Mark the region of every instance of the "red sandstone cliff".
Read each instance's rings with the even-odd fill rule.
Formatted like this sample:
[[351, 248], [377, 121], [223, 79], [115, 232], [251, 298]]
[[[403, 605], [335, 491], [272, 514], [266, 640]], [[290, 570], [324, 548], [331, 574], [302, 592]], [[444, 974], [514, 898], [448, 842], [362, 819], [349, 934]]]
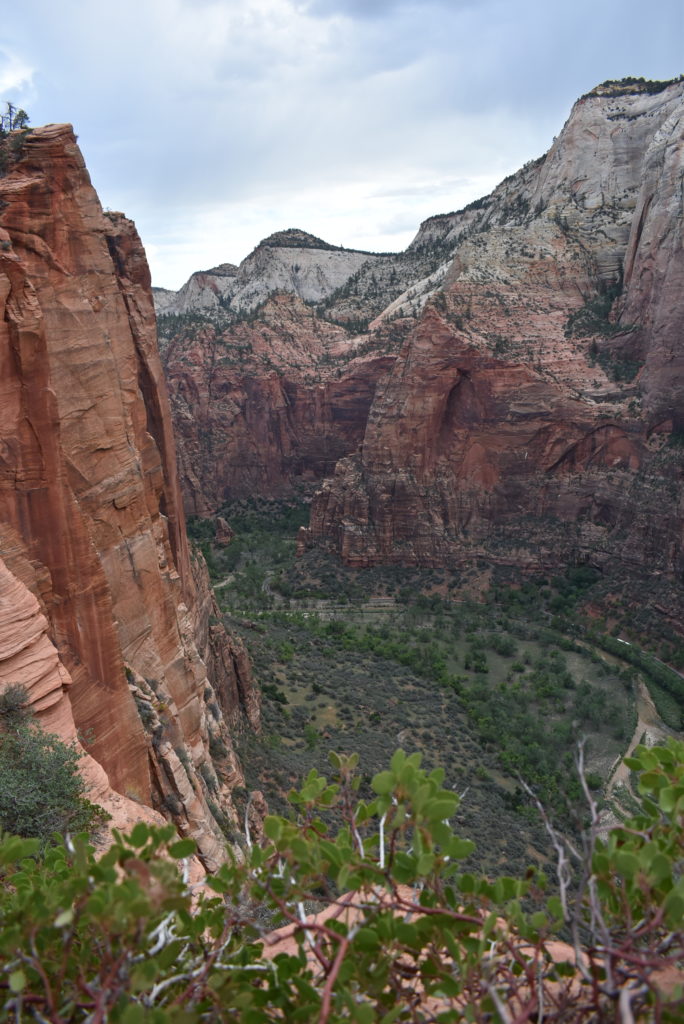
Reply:
[[303, 543], [328, 546], [352, 566], [383, 562], [457, 565], [478, 558], [532, 568], [558, 566], [569, 559], [612, 560], [675, 574], [682, 574], [683, 471], [677, 431], [682, 429], [684, 350], [682, 343], [684, 308], [682, 176], [684, 168], [684, 82], [662, 87], [606, 85], [579, 100], [552, 150], [465, 211], [426, 222], [413, 246], [436, 246], [450, 253], [448, 265], [389, 306], [389, 312], [405, 310], [409, 299], [424, 306], [421, 319], [407, 339], [388, 377], [376, 391], [360, 452], [342, 460], [313, 502], [310, 530], [303, 532]]
[[164, 366], [168, 380], [179, 451], [179, 467], [187, 512], [206, 514], [220, 506], [223, 501], [246, 497], [288, 495], [298, 484], [317, 482], [333, 470], [338, 459], [356, 450], [361, 441], [377, 383], [395, 361], [391, 350], [403, 331], [398, 323], [379, 330], [370, 351], [359, 350], [364, 338], [352, 337], [343, 327], [321, 319], [296, 296], [281, 293], [273, 295], [262, 307], [256, 320], [229, 325], [165, 322], [163, 330], [168, 336], [162, 339]]
[[[229, 786], [242, 778], [232, 749], [227, 722], [243, 717], [255, 724], [258, 711], [245, 652], [216, 627], [210, 628], [211, 597], [205, 579], [193, 573], [187, 548], [167, 396], [156, 345], [154, 312], [145, 255], [132, 223], [118, 214], [103, 214], [69, 126], [51, 125], [27, 134], [19, 156], [0, 180], [0, 304], [2, 311], [0, 357], [0, 613], [5, 610], [0, 648], [10, 660], [0, 664], [0, 678], [26, 684], [40, 718], [67, 738], [76, 730], [115, 794], [145, 806], [165, 807], [183, 831], [195, 836], [208, 865], [221, 858], [222, 839], [207, 803], [209, 784], [230, 815]], [[220, 741], [228, 752], [221, 758], [217, 780], [208, 745]], [[24, 635], [22, 621], [10, 614], [18, 601], [35, 627]], [[42, 654], [33, 658], [28, 635], [40, 636]]]

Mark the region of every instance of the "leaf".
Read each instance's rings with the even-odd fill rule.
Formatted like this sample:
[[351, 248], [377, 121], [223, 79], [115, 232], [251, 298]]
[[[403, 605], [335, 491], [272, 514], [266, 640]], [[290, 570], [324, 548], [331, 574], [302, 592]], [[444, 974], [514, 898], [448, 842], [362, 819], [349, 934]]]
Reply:
[[652, 770], [644, 773], [640, 776], [638, 786], [639, 792], [643, 795], [659, 790], [665, 785], [666, 780], [661, 771]]
[[17, 969], [10, 974], [9, 979], [9, 988], [14, 993], [20, 993], [24, 988], [26, 984], [26, 977], [24, 971], [21, 969]]
[[195, 841], [190, 838], [184, 838], [172, 844], [168, 848], [168, 852], [171, 857], [175, 859], [180, 859], [191, 855], [195, 853], [197, 848]]
[[361, 927], [354, 937], [354, 945], [360, 949], [366, 951], [372, 951], [378, 949], [380, 945], [380, 941], [376, 931], [369, 927]]
[[74, 916], [74, 912], [73, 908], [69, 908], [58, 915], [54, 922], [54, 926], [58, 928], [64, 927], [72, 923]]
[[439, 797], [429, 801], [425, 808], [426, 817], [430, 820], [435, 820], [440, 821], [448, 819], [455, 813], [458, 805], [458, 799], [456, 794]]
[[658, 885], [663, 881], [671, 877], [672, 871], [672, 863], [671, 859], [661, 852], [655, 855], [651, 861], [647, 872], [649, 881], [654, 885]]
[[555, 918], [562, 921], [563, 917], [563, 912], [561, 900], [558, 896], [550, 896], [547, 902], [547, 907], [550, 914]]
[[229, 891], [229, 885], [223, 878], [216, 876], [209, 876], [206, 880], [205, 885], [216, 893], [225, 894]]
[[36, 839], [22, 839], [16, 836], [7, 836], [0, 844], [0, 866], [14, 863], [37, 853], [40, 846], [40, 840]]
[[547, 924], [547, 917], [544, 911], [540, 910], [531, 915], [529, 921], [532, 928], [536, 931], [544, 929]]
[[277, 842], [282, 833], [282, 823], [281, 819], [273, 815], [267, 815], [264, 820], [263, 825], [264, 832], [267, 837], [274, 842]]
[[446, 851], [449, 857], [456, 859], [464, 859], [470, 855], [475, 849], [475, 843], [470, 840], [457, 837], [453, 837], [446, 846]]
[[142, 822], [138, 822], [131, 831], [129, 839], [130, 844], [136, 848], [142, 848], [146, 843], [150, 834], [150, 830], [146, 823]]
[[658, 800], [660, 807], [665, 813], [670, 814], [675, 809], [681, 791], [675, 786], [668, 786], [660, 790]]
[[628, 851], [618, 851], [615, 856], [615, 865], [616, 869], [625, 879], [632, 879], [639, 869], [639, 860], [635, 854]]
[[424, 876], [430, 873], [434, 866], [435, 860], [435, 855], [430, 852], [425, 852], [420, 855], [417, 862], [416, 870], [418, 875]]
[[397, 939], [403, 944], [412, 949], [419, 949], [421, 944], [419, 934], [415, 925], [402, 921], [398, 921], [396, 929]]
[[607, 855], [599, 851], [594, 853], [592, 864], [594, 872], [598, 875], [603, 876], [610, 874], [610, 861]]
[[173, 940], [166, 945], [157, 957], [157, 964], [161, 970], [166, 970], [174, 964], [183, 948], [184, 943], [180, 940]]
[[676, 889], [672, 889], [664, 900], [663, 907], [668, 924], [674, 928], [680, 928], [682, 920], [684, 920], [684, 895]]
[[352, 1019], [360, 1024], [374, 1024], [375, 1019], [375, 1013], [374, 1008], [371, 1004], [365, 1003], [354, 1005], [352, 1011]]
[[374, 792], [381, 796], [389, 794], [393, 788], [394, 784], [394, 777], [391, 771], [382, 771], [374, 776], [371, 783], [371, 786]]

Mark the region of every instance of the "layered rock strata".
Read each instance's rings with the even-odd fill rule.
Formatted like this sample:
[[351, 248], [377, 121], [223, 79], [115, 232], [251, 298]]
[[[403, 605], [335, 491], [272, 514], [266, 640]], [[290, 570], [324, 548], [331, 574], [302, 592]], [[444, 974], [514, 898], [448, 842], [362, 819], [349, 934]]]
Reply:
[[[0, 554], [7, 572], [0, 580], [0, 594], [7, 602], [18, 584], [30, 592], [38, 603], [59, 663], [52, 673], [50, 708], [63, 707], [64, 736], [71, 736], [70, 714], [91, 758], [103, 769], [112, 790], [144, 806], [161, 808], [197, 839], [207, 865], [218, 862], [224, 844], [208, 799], [230, 811], [230, 784], [242, 780], [226, 723], [239, 717], [255, 723], [258, 711], [245, 651], [209, 622], [212, 606], [206, 580], [194, 576], [186, 539], [167, 396], [156, 345], [154, 312], [145, 255], [132, 223], [118, 214], [103, 214], [69, 125], [51, 125], [26, 135], [18, 158], [0, 180], [0, 331]], [[38, 713], [51, 727], [60, 726], [44, 700], [40, 660], [28, 660], [18, 681], [28, 686]], [[209, 746], [222, 750], [217, 777]]]
[[[579, 100], [547, 157], [529, 164], [483, 200], [459, 213], [431, 219], [422, 228], [413, 246], [450, 250], [449, 266], [414, 286], [412, 300], [424, 308], [386, 380], [376, 391], [360, 451], [342, 460], [313, 502], [310, 530], [303, 531], [302, 544], [325, 545], [355, 567], [381, 562], [460, 565], [479, 558], [538, 570], [584, 559], [603, 566], [615, 561], [683, 577], [681, 436], [684, 292], [682, 257], [682, 209], [684, 82], [667, 84], [608, 83]], [[401, 296], [375, 323], [404, 308]]]
[[297, 297], [279, 292], [266, 301], [257, 321], [225, 326], [209, 323], [184, 325], [164, 320], [161, 342], [179, 448], [179, 466], [187, 513], [206, 515], [225, 502], [256, 495], [273, 497], [290, 495], [302, 485], [315, 484], [333, 470], [338, 459], [358, 449], [378, 381], [394, 363], [393, 351], [405, 332], [397, 322], [378, 331], [370, 349], [364, 346], [365, 336], [353, 338], [345, 328], [321, 319]]

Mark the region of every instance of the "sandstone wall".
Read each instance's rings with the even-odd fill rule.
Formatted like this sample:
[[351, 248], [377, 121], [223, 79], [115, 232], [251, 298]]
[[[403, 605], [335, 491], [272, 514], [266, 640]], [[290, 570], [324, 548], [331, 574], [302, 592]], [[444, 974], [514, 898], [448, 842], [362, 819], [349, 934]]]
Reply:
[[372, 405], [360, 452], [342, 460], [313, 502], [310, 530], [302, 532], [302, 544], [321, 544], [340, 554], [348, 564], [360, 566], [383, 562], [457, 565], [481, 559], [533, 569], [556, 567], [574, 559], [604, 566], [617, 563], [682, 577], [682, 459], [671, 428], [681, 429], [684, 290], [682, 258], [682, 121], [684, 85], [677, 81], [661, 91], [600, 89], [580, 100], [548, 155], [505, 181], [492, 195], [463, 214], [429, 220], [414, 245], [453, 246], [450, 266], [441, 283], [427, 282], [424, 310]]
[[338, 459], [356, 450], [362, 439], [369, 410], [378, 382], [394, 362], [381, 346], [363, 356], [355, 356], [356, 345], [342, 327], [318, 319], [300, 299], [280, 293], [270, 298], [257, 321], [223, 328], [208, 324], [199, 329], [165, 326], [173, 335], [164, 341], [164, 366], [168, 380], [179, 451], [179, 462], [186, 512], [203, 515], [219, 508], [223, 502], [248, 497], [290, 495], [299, 485], [317, 482], [333, 470]]
[[[228, 807], [230, 783], [241, 779], [225, 718], [257, 717], [248, 662], [226, 635], [209, 634], [210, 597], [204, 581], [193, 578], [184, 527], [167, 396], [156, 346], [155, 321], [145, 255], [132, 223], [118, 214], [103, 214], [69, 125], [50, 125], [27, 134], [19, 158], [0, 181], [0, 525], [0, 554], [10, 575], [4, 578], [9, 594], [17, 579], [38, 601], [61, 666], [62, 687], [80, 735], [87, 738], [89, 755], [102, 767], [113, 790], [147, 806], [165, 806], [182, 829], [196, 836], [208, 864], [221, 857], [221, 836], [207, 804], [207, 788], [200, 767]], [[208, 744], [213, 734], [228, 750], [216, 782]], [[225, 703], [218, 718], [206, 711], [215, 694]], [[207, 678], [206, 656], [217, 675]]]

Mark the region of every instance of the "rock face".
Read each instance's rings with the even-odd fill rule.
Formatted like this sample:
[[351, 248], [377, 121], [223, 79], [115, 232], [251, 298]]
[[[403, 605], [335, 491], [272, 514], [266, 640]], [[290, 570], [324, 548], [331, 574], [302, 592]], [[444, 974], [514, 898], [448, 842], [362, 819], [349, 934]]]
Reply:
[[[198, 841], [205, 862], [211, 866], [223, 855], [220, 831], [207, 801], [209, 793], [230, 812], [229, 785], [242, 781], [227, 726], [241, 717], [256, 723], [258, 711], [245, 652], [209, 621], [213, 600], [200, 570], [192, 565], [186, 539], [167, 396], [156, 345], [154, 312], [145, 255], [132, 223], [118, 214], [103, 215], [69, 126], [53, 125], [28, 133], [0, 185], [0, 303], [3, 310], [0, 349], [0, 599], [11, 605], [19, 592], [41, 646], [41, 656], [33, 658], [25, 645], [21, 677], [45, 723], [69, 739], [75, 728], [113, 791], [144, 806], [161, 808]], [[217, 780], [209, 746], [222, 751]]]
[[0, 558], [0, 689], [19, 683], [26, 688], [31, 706], [46, 731], [59, 735], [63, 741], [79, 748], [82, 755], [80, 769], [87, 782], [90, 799], [102, 806], [111, 817], [113, 826], [126, 829], [140, 819], [153, 823], [164, 823], [161, 815], [112, 789], [105, 771], [95, 759], [87, 754], [80, 741], [80, 734], [75, 725], [69, 694], [72, 682], [49, 636], [49, 625], [34, 595], [7, 568]]
[[257, 495], [274, 497], [288, 495], [302, 483], [316, 482], [332, 471], [338, 459], [354, 451], [361, 441], [377, 382], [394, 362], [391, 350], [402, 337], [402, 325], [392, 324], [377, 333], [370, 351], [363, 344], [365, 337], [352, 337], [345, 328], [320, 318], [296, 296], [278, 292], [261, 308], [258, 320], [225, 326], [214, 323], [176, 325], [175, 318], [168, 318], [160, 328], [164, 363], [169, 385], [179, 449], [179, 466], [187, 512], [204, 515], [229, 500]]
[[375, 319], [374, 327], [410, 302], [423, 308], [385, 382], [376, 389], [360, 451], [343, 459], [313, 502], [310, 530], [303, 532], [302, 543], [326, 546], [356, 567], [382, 562], [455, 566], [478, 558], [532, 569], [554, 567], [575, 558], [601, 565], [615, 561], [682, 576], [682, 460], [681, 456], [684, 289], [682, 244], [684, 148], [684, 82], [668, 83], [608, 83], [579, 100], [550, 152], [501, 184], [492, 194], [459, 213], [433, 218], [423, 225], [412, 248], [450, 254], [448, 268], [443, 263]]
[[[333, 470], [337, 460], [355, 451], [362, 439], [369, 410], [378, 382], [392, 365], [411, 318], [420, 307], [406, 291], [410, 283], [435, 271], [438, 276], [447, 270], [442, 251], [418, 247], [408, 253], [377, 255], [335, 247], [296, 228], [271, 234], [237, 268], [229, 264], [194, 274], [178, 293], [154, 289], [162, 353], [176, 431], [185, 508], [188, 513], [204, 515], [233, 500], [254, 496], [288, 496], [305, 486], [317, 483]], [[371, 335], [367, 325], [403, 294], [393, 317], [377, 323]]]

